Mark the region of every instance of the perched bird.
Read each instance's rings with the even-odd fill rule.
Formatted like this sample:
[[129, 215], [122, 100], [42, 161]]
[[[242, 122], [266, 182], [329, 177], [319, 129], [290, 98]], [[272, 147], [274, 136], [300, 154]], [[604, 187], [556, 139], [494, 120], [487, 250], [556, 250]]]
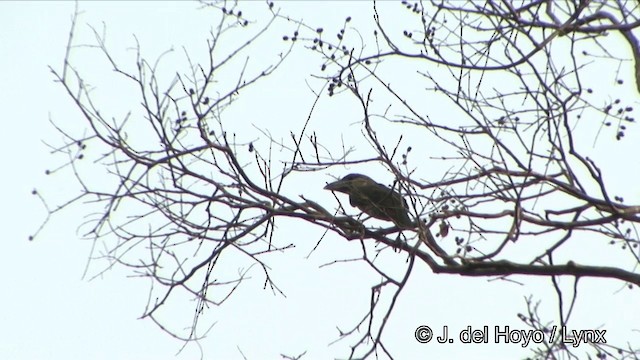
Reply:
[[325, 186], [324, 189], [341, 192], [349, 195], [350, 204], [367, 214], [375, 218], [394, 222], [400, 228], [410, 229], [414, 226], [408, 215], [406, 202], [399, 193], [381, 184], [362, 174], [350, 174], [339, 180], [331, 183]]

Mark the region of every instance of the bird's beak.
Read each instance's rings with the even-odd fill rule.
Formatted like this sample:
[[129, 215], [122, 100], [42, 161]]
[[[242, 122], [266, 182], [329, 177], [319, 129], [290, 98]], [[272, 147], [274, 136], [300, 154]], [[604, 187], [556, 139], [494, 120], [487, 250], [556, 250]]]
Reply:
[[345, 187], [346, 183], [347, 182], [340, 180], [327, 184], [324, 188], [324, 189], [332, 191], [341, 191], [345, 190], [346, 186]]

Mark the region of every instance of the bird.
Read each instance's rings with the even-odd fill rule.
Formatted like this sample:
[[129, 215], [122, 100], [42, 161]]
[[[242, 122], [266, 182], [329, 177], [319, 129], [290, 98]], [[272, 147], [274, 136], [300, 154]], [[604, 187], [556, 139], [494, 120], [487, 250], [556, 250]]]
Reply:
[[400, 194], [384, 185], [376, 182], [369, 177], [361, 174], [353, 173], [347, 175], [340, 180], [327, 184], [324, 189], [343, 193], [349, 195], [350, 204], [365, 213], [373, 217], [381, 220], [392, 221], [397, 227], [405, 229], [410, 229], [415, 227], [408, 215], [406, 202]]

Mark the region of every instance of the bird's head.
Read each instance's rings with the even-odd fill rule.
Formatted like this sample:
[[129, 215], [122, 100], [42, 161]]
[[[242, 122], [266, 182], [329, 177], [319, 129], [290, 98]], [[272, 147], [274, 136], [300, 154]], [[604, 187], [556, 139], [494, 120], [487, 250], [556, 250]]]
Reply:
[[353, 193], [355, 189], [362, 189], [367, 185], [376, 184], [376, 182], [367, 176], [361, 174], [353, 173], [347, 175], [341, 179], [337, 181], [328, 184], [323, 188], [328, 190], [341, 192], [347, 194]]

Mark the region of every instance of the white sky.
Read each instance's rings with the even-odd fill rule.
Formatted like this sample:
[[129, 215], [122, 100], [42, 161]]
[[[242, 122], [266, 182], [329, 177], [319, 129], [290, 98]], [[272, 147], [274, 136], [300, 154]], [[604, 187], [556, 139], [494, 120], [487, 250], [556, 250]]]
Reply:
[[[45, 176], [44, 171], [59, 166], [63, 159], [51, 156], [43, 142], [58, 143], [62, 139], [48, 122], [49, 118], [78, 130], [74, 122], [82, 122], [60, 85], [55, 83], [47, 65], [61, 68], [74, 3], [70, 2], [0, 2], [0, 89], [5, 127], [0, 152], [5, 163], [2, 179], [0, 220], [4, 233], [5, 246], [0, 255], [4, 283], [0, 305], [0, 359], [172, 359], [182, 345], [147, 320], [140, 320], [148, 296], [148, 283], [131, 276], [127, 269], [117, 268], [92, 281], [82, 278], [92, 243], [79, 239], [78, 227], [86, 214], [79, 208], [57, 215], [33, 243], [27, 240], [43, 220], [46, 212], [31, 191], [36, 187], [47, 198], [62, 199], [74, 194], [69, 172]], [[271, 262], [287, 299], [262, 289], [260, 278], [246, 284], [226, 306], [209, 310], [206, 322], [218, 322], [202, 343], [205, 359], [278, 358], [281, 353], [295, 355], [308, 349], [308, 360], [348, 355], [348, 343], [328, 344], [337, 338], [336, 326], [346, 330], [368, 306], [369, 288], [378, 279], [361, 264], [317, 268], [339, 251], [341, 259], [358, 255], [358, 245], [335, 240], [325, 242], [309, 260], [304, 258], [318, 240], [307, 224], [285, 221], [280, 224], [280, 236], [289, 237], [298, 247], [288, 255]], [[532, 293], [550, 296], [540, 307], [548, 314], [554, 314], [554, 299], [545, 279], [526, 279], [528, 288], [513, 284], [432, 274], [424, 265], [407, 288], [385, 338], [400, 358], [494, 358], [496, 351], [510, 358], [529, 354], [518, 345], [461, 345], [417, 344], [412, 335], [417, 325], [448, 326], [457, 332], [469, 324], [475, 327], [501, 325], [526, 330], [514, 315], [525, 310], [524, 298]], [[79, 5], [83, 13], [77, 29], [79, 40], [91, 40], [90, 24], [99, 29], [106, 24], [108, 45], [125, 64], [132, 64], [134, 53], [126, 50], [134, 44], [132, 34], [136, 35], [149, 59], [174, 46], [176, 57], [168, 64], [185, 67], [182, 45], [196, 56], [209, 32], [208, 15], [191, 3], [157, 2], [84, 2]], [[268, 91], [249, 89], [240, 100], [252, 104], [233, 110], [238, 119], [232, 126], [244, 132], [273, 120], [272, 130], [279, 136], [288, 136], [288, 130], [299, 131], [314, 99], [303, 80], [290, 75], [309, 71], [304, 57], [296, 53], [281, 76], [281, 85]], [[576, 309], [577, 326], [606, 328], [609, 336], [620, 335], [638, 344], [640, 333], [629, 330], [639, 328], [638, 292], [616, 291], [622, 284], [614, 281], [590, 280], [580, 283], [583, 297]], [[281, 2], [282, 11], [335, 29], [347, 15], [366, 22], [371, 7], [365, 2], [323, 5], [309, 2]], [[116, 97], [109, 109], [116, 117], [124, 114], [132, 103], [125, 93], [113, 93], [119, 84], [110, 82], [110, 67], [92, 57], [91, 49], [78, 50], [76, 62], [94, 77], [99, 100]], [[356, 122], [360, 113], [338, 101], [320, 108], [315, 115], [334, 125]], [[327, 208], [334, 206], [333, 197], [320, 189], [332, 178], [313, 175], [297, 191], [313, 198]], [[190, 324], [195, 303], [187, 301], [173, 306], [167, 316], [178, 328]], [[336, 127], [314, 124], [321, 139], [331, 137], [337, 142]], [[191, 359], [200, 357], [200, 350], [191, 344], [176, 358]], [[95, 274], [104, 264], [93, 262], [88, 273]], [[333, 169], [331, 175], [343, 176], [343, 169]], [[405, 259], [388, 259], [397, 262], [400, 271]], [[276, 35], [274, 45], [285, 48]], [[251, 5], [243, 11], [251, 17]], [[356, 126], [344, 131], [360, 132]], [[292, 29], [284, 26], [282, 35]], [[628, 160], [616, 158], [611, 163]]]

